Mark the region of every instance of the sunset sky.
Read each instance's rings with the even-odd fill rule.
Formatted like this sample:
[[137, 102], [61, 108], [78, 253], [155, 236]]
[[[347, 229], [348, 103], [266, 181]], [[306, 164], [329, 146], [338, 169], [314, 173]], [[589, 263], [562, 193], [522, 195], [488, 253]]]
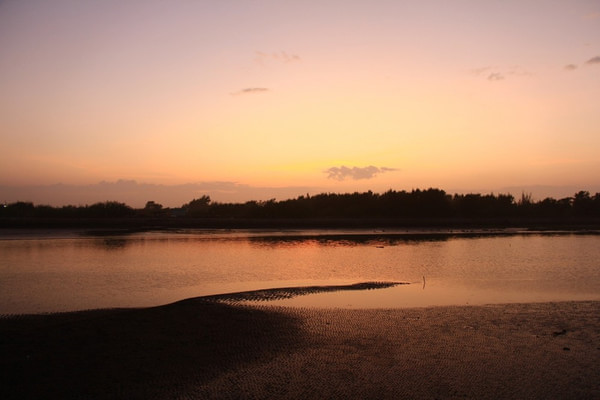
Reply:
[[[560, 196], [561, 186], [600, 192], [600, 1], [555, 0], [438, 0], [172, 1], [0, 0], [0, 202], [23, 200], [53, 204], [116, 200], [140, 206], [136, 190], [157, 188], [157, 200], [175, 207], [207, 192], [214, 200], [231, 201], [293, 197], [310, 192], [382, 191], [435, 187], [451, 191], [496, 192], [512, 188], [546, 187], [547, 195]], [[160, 197], [173, 188], [179, 195]]]

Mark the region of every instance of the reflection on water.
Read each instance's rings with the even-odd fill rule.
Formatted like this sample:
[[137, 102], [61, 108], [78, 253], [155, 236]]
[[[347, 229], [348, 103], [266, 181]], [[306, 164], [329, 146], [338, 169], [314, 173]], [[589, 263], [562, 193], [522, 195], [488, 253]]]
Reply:
[[99, 238], [97, 242], [95, 242], [98, 246], [106, 249], [107, 250], [116, 250], [123, 249], [131, 242], [126, 239], [122, 238], [102, 238], [104, 239], [100, 239]]
[[453, 237], [449, 234], [429, 234], [425, 233], [420, 235], [412, 234], [390, 234], [386, 235], [348, 234], [344, 235], [340, 234], [309, 235], [299, 236], [294, 235], [278, 236], [261, 236], [247, 238], [250, 243], [257, 246], [294, 246], [299, 244], [312, 243], [323, 245], [346, 246], [372, 245], [374, 246], [397, 245], [403, 243], [433, 241], [446, 241]]
[[0, 239], [0, 313], [42, 312], [109, 307], [133, 307], [158, 305], [193, 297], [251, 290], [297, 286], [347, 285], [367, 281], [412, 283], [373, 291], [342, 291], [316, 294], [279, 301], [289, 305], [357, 307], [390, 307], [588, 299], [600, 299], [600, 236], [592, 234], [517, 234], [513, 232], [459, 232], [275, 231], [182, 231], [178, 232], [150, 232], [125, 235], [32, 235]]

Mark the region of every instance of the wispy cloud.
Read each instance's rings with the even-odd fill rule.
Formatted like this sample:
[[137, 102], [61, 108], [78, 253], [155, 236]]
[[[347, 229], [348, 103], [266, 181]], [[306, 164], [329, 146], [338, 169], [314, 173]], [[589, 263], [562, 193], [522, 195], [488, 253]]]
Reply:
[[480, 76], [486, 73], [492, 69], [492, 67], [487, 66], [485, 67], [480, 67], [472, 69], [468, 72], [472, 75], [476, 76]]
[[398, 170], [394, 168], [382, 167], [376, 167], [371, 165], [366, 167], [349, 167], [345, 166], [337, 167], [330, 167], [323, 172], [327, 174], [328, 179], [342, 181], [348, 178], [355, 180], [368, 179], [372, 179], [378, 175], [387, 172], [396, 171]]
[[281, 51], [273, 52], [269, 53], [260, 51], [255, 52], [257, 62], [258, 62], [262, 65], [268, 61], [273, 61], [283, 63], [292, 63], [301, 61], [301, 58], [297, 54], [289, 53], [285, 51]]
[[271, 90], [267, 88], [257, 87], [252, 87], [250, 88], [245, 88], [235, 92], [229, 93], [234, 96], [249, 94], [258, 94], [268, 92]]
[[600, 56], [596, 56], [592, 58], [591, 58], [585, 62], [585, 64], [590, 65], [600, 64]]
[[[591, 58], [584, 62], [585, 65], [599, 65], [600, 63], [600, 56], [596, 56]], [[577, 64], [567, 64], [569, 65], [565, 65], [563, 69], [567, 71], [573, 71], [579, 68]]]
[[490, 66], [475, 68], [470, 70], [470, 74], [474, 76], [484, 78], [489, 81], [501, 81], [513, 76], [519, 76], [523, 77], [527, 76], [531, 76], [532, 74], [520, 66], [516, 65], [517, 66], [503, 67]]

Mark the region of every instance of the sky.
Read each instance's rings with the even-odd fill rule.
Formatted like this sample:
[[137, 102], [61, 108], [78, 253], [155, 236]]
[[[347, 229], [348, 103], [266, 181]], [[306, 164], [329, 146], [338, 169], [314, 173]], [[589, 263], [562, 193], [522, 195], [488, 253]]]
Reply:
[[239, 201], [295, 197], [306, 193], [402, 190], [435, 187], [451, 192], [533, 192], [534, 197], [562, 197], [574, 190], [600, 191], [600, 1], [596, 0], [438, 0], [200, 1], [111, 0], [0, 0], [0, 202], [25, 201], [55, 205], [117, 200], [139, 207], [155, 188], [153, 200], [176, 206], [207, 193], [215, 201]]

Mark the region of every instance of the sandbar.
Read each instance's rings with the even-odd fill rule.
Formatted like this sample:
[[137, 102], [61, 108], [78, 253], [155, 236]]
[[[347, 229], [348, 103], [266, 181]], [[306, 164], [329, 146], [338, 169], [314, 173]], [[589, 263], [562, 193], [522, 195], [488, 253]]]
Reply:
[[44, 398], [85, 399], [366, 399], [533, 398], [600, 398], [600, 302], [592, 301], [394, 309], [329, 309], [277, 307], [266, 305], [229, 304], [197, 298], [153, 308], [95, 310], [67, 313], [0, 317], [0, 399]]

